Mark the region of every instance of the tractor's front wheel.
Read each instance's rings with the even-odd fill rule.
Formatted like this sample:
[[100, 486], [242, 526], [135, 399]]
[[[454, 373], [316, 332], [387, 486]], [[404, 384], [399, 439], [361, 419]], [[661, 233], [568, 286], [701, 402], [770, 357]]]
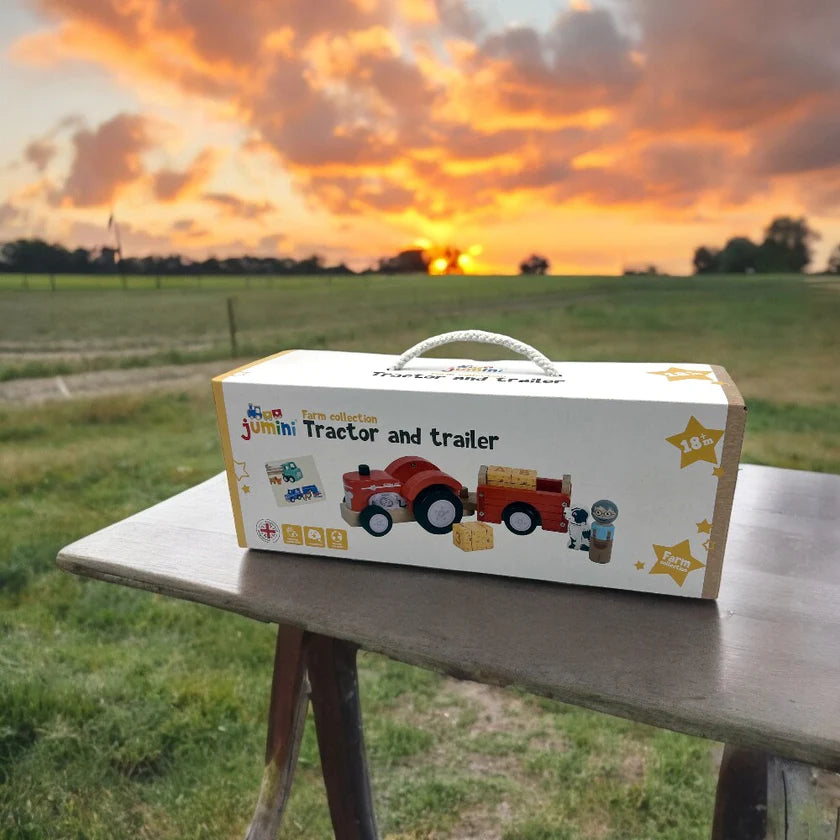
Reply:
[[359, 513], [359, 524], [371, 535], [375, 537], [383, 537], [392, 529], [393, 521], [389, 513], [382, 507], [375, 505], [368, 505]]
[[415, 500], [413, 506], [413, 513], [416, 520], [424, 529], [433, 534], [443, 534], [451, 532], [453, 525], [461, 521], [463, 514], [463, 504], [461, 500], [450, 488], [438, 485], [430, 487], [420, 493]]

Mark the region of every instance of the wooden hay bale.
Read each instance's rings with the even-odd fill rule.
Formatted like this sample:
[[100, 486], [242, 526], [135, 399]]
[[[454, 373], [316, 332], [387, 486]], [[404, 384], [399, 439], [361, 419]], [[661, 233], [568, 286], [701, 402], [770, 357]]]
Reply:
[[488, 523], [472, 522], [466, 523], [462, 522], [453, 525], [453, 544], [464, 551], [472, 551], [492, 549], [494, 545], [492, 528]]
[[536, 470], [496, 466], [487, 466], [487, 485], [494, 486], [534, 490], [536, 489], [537, 475]]

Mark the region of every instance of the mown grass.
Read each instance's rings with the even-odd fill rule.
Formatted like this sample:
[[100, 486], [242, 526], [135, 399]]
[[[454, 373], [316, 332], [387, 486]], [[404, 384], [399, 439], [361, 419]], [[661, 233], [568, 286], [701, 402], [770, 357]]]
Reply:
[[[0, 408], [0, 775], [0, 838], [198, 838], [242, 835], [259, 786], [274, 633], [272, 627], [204, 607], [74, 577], [54, 570], [54, 556], [62, 545], [196, 483], [222, 468], [208, 388], [194, 391]], [[252, 293], [255, 320], [272, 300], [271, 316], [290, 324], [273, 334], [277, 346], [308, 345], [395, 351], [434, 331], [473, 325], [526, 337], [554, 357], [716, 361], [724, 364], [744, 389], [750, 408], [744, 460], [840, 472], [840, 408], [837, 401], [837, 291], [797, 279], [680, 281], [579, 279], [547, 278], [531, 285], [509, 278], [488, 281], [486, 297], [470, 279], [408, 284], [418, 303], [407, 308], [404, 284], [334, 299], [321, 288]], [[564, 838], [702, 838], [709, 834], [714, 783], [715, 745], [510, 691], [479, 689], [368, 654], [361, 656], [360, 675], [378, 818], [383, 836], [405, 840], [452, 837], [542, 840]], [[331, 837], [312, 723], [305, 733], [298, 776], [282, 835], [287, 838]], [[131, 331], [130, 313], [121, 308], [131, 301], [146, 326], [131, 335], [154, 337], [154, 320], [141, 313], [147, 297], [103, 291], [114, 322], [97, 327], [105, 343]], [[38, 323], [37, 293], [9, 292], [27, 300], [2, 326], [2, 337], [21, 336], [24, 310]], [[172, 297], [154, 304], [170, 330]], [[204, 289], [192, 291], [197, 307], [215, 305]], [[41, 333], [46, 343], [65, 335], [60, 323]], [[454, 348], [452, 354], [482, 355], [481, 348]], [[76, 323], [67, 331], [83, 340], [86, 330]], [[67, 317], [81, 318], [68, 296]]]
[[[708, 361], [725, 365], [759, 414], [749, 425], [769, 419], [760, 446], [750, 454], [760, 463], [840, 472], [840, 452], [833, 429], [837, 427], [840, 344], [840, 282], [796, 276], [710, 276], [686, 278], [638, 277], [445, 277], [278, 277], [274, 289], [253, 287], [236, 296], [239, 356], [258, 357], [290, 346], [393, 353], [433, 333], [470, 326], [524, 337], [555, 359], [638, 361]], [[229, 358], [231, 351], [227, 329], [226, 301], [232, 284], [243, 278], [213, 278], [218, 288], [82, 289], [51, 292], [0, 288], [0, 307], [5, 317], [0, 333], [0, 379], [72, 373], [78, 370], [173, 364]], [[437, 354], [493, 358], [494, 348], [452, 345]], [[32, 352], [55, 350], [48, 358]]]
[[[779, 401], [779, 383], [788, 402], [832, 401], [838, 378], [836, 361], [840, 344], [836, 327], [840, 306], [840, 284], [795, 276], [659, 278], [653, 277], [477, 277], [352, 277], [279, 278], [274, 289], [254, 288], [234, 294], [240, 354], [257, 356], [290, 346], [392, 352], [434, 332], [469, 326], [526, 336], [552, 358], [574, 360], [714, 361], [727, 366], [745, 390]], [[165, 288], [161, 290], [70, 290], [53, 292], [0, 290], [0, 310], [5, 314], [0, 336], [0, 379], [112, 367], [206, 360], [230, 356], [226, 301], [230, 288]], [[450, 353], [492, 356], [492, 349], [453, 347]], [[31, 356], [47, 350], [64, 351], [48, 358]]]

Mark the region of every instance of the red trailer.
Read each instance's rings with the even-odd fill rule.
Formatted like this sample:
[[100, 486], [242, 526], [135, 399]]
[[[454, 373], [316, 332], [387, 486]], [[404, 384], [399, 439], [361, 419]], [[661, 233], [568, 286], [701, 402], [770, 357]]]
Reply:
[[536, 489], [502, 486], [488, 484], [487, 467], [483, 465], [479, 470], [476, 498], [476, 508], [479, 521], [491, 523], [504, 523], [512, 533], [522, 535], [531, 534], [538, 526], [548, 531], [567, 532], [568, 528], [565, 512], [571, 503], [571, 476], [566, 474], [560, 479], [536, 477]]

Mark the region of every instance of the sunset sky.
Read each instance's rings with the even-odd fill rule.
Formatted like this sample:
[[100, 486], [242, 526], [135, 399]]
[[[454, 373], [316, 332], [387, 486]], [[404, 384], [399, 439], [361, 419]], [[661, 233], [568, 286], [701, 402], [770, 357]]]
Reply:
[[483, 245], [478, 268], [506, 274], [533, 250], [549, 257], [553, 273], [612, 273], [651, 262], [668, 271], [687, 273], [696, 244], [720, 245], [733, 234], [758, 238], [773, 214], [805, 215], [823, 235], [812, 268], [824, 268], [827, 254], [840, 240], [840, 2], [836, 0], [570, 0], [8, 0], [0, 2], [0, 240], [36, 235], [72, 246], [110, 244], [106, 222], [112, 207], [122, 226], [125, 255], [178, 252], [196, 257], [250, 253], [303, 257], [315, 252], [360, 269], [423, 238], [438, 244]]

